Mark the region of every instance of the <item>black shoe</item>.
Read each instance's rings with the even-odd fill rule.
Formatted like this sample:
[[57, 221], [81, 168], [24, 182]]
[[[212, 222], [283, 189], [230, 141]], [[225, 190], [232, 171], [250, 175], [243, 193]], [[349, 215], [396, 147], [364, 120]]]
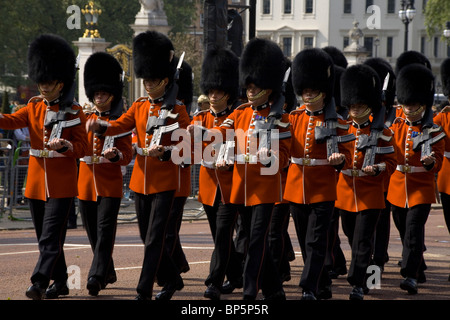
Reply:
[[187, 264], [180, 268], [180, 273], [188, 273], [186, 272], [190, 271], [190, 267], [189, 264]]
[[43, 287], [38, 283], [35, 283], [29, 287], [28, 288], [26, 291], [26, 296], [31, 299], [34, 300], [41, 300], [44, 298], [45, 292], [45, 288]]
[[276, 301], [282, 301], [286, 300], [286, 298], [285, 293], [283, 289], [280, 290], [272, 294], [268, 295], [264, 295], [263, 300]]
[[223, 285], [221, 286], [220, 290], [222, 294], [230, 294], [237, 288], [242, 288], [243, 286], [243, 280], [241, 277], [239, 280], [233, 281], [228, 281], [230, 280], [225, 281]]
[[353, 286], [353, 288], [349, 296], [349, 299], [352, 300], [363, 300], [364, 298], [364, 291], [362, 287], [357, 286]]
[[181, 277], [180, 277], [174, 282], [168, 283], [164, 285], [163, 289], [155, 296], [155, 300], [170, 300], [175, 292], [183, 289], [184, 285], [183, 281]]
[[282, 283], [287, 282], [291, 280], [291, 277], [290, 273], [285, 273], [281, 274], [281, 279]]
[[301, 301], [302, 300], [317, 300], [315, 295], [312, 291], [306, 290], [305, 289], [302, 293]]
[[426, 276], [424, 270], [420, 270], [418, 274], [417, 283], [425, 283], [426, 281]]
[[319, 289], [316, 297], [318, 300], [322, 300], [331, 299], [332, 297], [331, 284], [330, 286], [326, 286], [322, 288]]
[[138, 294], [135, 298], [134, 300], [140, 301], [151, 300], [151, 297], [146, 296], [142, 294]]
[[101, 289], [105, 289], [108, 284], [112, 284], [116, 282], [117, 281], [117, 277], [115, 272], [110, 274], [106, 277], [105, 283], [103, 283], [102, 282]]
[[209, 284], [205, 292], [204, 293], [204, 297], [213, 300], [220, 300], [221, 293], [218, 287], [211, 283], [212, 284]]
[[417, 285], [417, 280], [413, 278], [408, 278], [408, 277], [401, 281], [400, 286], [401, 289], [408, 291], [409, 294], [417, 294], [418, 290]]
[[67, 295], [69, 294], [69, 290], [65, 281], [63, 282], [59, 282], [55, 281], [52, 285], [49, 286], [45, 292], [45, 298], [48, 299], [56, 299], [61, 295]]
[[87, 286], [87, 287], [89, 295], [94, 296], [98, 296], [98, 294], [101, 289], [101, 284], [95, 277], [91, 277], [88, 279]]

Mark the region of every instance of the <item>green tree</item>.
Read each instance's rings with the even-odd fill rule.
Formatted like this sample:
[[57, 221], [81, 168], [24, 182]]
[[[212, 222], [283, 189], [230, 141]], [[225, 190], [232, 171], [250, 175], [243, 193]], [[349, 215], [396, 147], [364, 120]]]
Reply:
[[[8, 0], [0, 0], [0, 83], [14, 87], [28, 83], [24, 76], [27, 74], [27, 53], [29, 44], [39, 35], [43, 33], [53, 33], [61, 36], [70, 42], [76, 40], [83, 35], [85, 28], [85, 19], [81, 16], [81, 29], [68, 29], [66, 22], [70, 15], [67, 11], [68, 5], [77, 5], [83, 9], [89, 0], [18, 0], [14, 1]], [[102, 13], [99, 18], [98, 28], [100, 35], [113, 45], [119, 43], [131, 43], [133, 32], [130, 26], [134, 22], [134, 18], [140, 8], [139, 0], [126, 1], [126, 6], [123, 0], [94, 0], [95, 5], [102, 9]]]
[[164, 0], [164, 10], [167, 16], [168, 24], [172, 27], [170, 33], [174, 34], [179, 33], [183, 33], [187, 32], [188, 28], [192, 25], [197, 13], [197, 6], [200, 1], [198, 0], [192, 0], [188, 1], [184, 0]]
[[442, 35], [442, 40], [447, 41], [450, 45], [450, 39], [446, 39], [443, 35], [443, 30], [445, 29], [447, 21], [450, 21], [450, 1], [446, 0], [428, 0], [425, 10], [425, 24], [428, 36], [431, 37], [438, 33]]

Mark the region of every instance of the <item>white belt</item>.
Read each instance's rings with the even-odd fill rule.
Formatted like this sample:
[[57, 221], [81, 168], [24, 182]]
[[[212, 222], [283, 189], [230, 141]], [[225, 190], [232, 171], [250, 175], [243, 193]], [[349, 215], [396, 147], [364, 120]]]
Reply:
[[96, 164], [107, 163], [111, 163], [110, 160], [109, 160], [102, 156], [98, 157], [99, 156], [86, 156], [82, 158], [81, 157], [80, 161], [84, 162], [87, 164]]
[[149, 156], [149, 148], [142, 148], [138, 147], [136, 148], [137, 154], [138, 154], [142, 156]]
[[209, 169], [215, 169], [215, 164], [212, 162], [207, 162], [203, 160], [201, 160], [201, 165]]
[[414, 173], [427, 172], [427, 170], [422, 166], [417, 166], [401, 165], [397, 165], [396, 170], [397, 170], [403, 173]]
[[65, 157], [65, 155], [56, 151], [52, 150], [44, 149], [30, 149], [30, 155], [35, 157], [42, 158], [50, 158], [61, 157]]
[[236, 162], [239, 163], [257, 163], [258, 160], [256, 155], [244, 154], [240, 154], [236, 155]]
[[367, 174], [361, 170], [357, 169], [346, 169], [341, 171], [342, 173], [348, 176], [357, 177], [367, 176]]
[[291, 157], [291, 163], [292, 163], [305, 166], [314, 166], [329, 165], [329, 163], [327, 159], [317, 159], [303, 158], [299, 158]]
[[445, 151], [444, 153], [444, 157], [449, 158], [450, 158], [450, 152], [449, 151]]

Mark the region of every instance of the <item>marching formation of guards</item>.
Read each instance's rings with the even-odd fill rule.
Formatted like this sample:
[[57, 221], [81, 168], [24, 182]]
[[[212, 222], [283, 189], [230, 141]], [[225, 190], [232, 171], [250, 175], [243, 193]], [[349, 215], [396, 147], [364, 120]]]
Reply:
[[[205, 54], [200, 81], [202, 92], [209, 103], [209, 109], [197, 111], [191, 119], [188, 106], [192, 100], [192, 71], [166, 35], [149, 30], [133, 38], [133, 57], [136, 76], [142, 79], [148, 96], [137, 99], [127, 111], [122, 107], [123, 70], [115, 58], [103, 52], [93, 53], [87, 60], [84, 71], [84, 85], [93, 109], [83, 109], [74, 101], [76, 66], [75, 55], [69, 44], [57, 35], [45, 34], [33, 40], [28, 53], [29, 77], [38, 85], [40, 96], [32, 98], [25, 107], [13, 114], [0, 115], [0, 127], [10, 130], [27, 126], [30, 132], [30, 160], [25, 195], [29, 201], [40, 252], [26, 296], [34, 300], [51, 299], [68, 294], [66, 264], [63, 250], [69, 212], [75, 197], [79, 198], [81, 216], [94, 254], [86, 285], [90, 295], [95, 296], [108, 285], [117, 281], [112, 258], [123, 185], [121, 168], [135, 158], [129, 189], [135, 192], [135, 206], [144, 253], [136, 300], [152, 300], [154, 282], [163, 287], [154, 299], [168, 300], [185, 286], [181, 274], [190, 270], [178, 236], [185, 201], [190, 192], [190, 164], [200, 164], [198, 199], [205, 209], [214, 243], [204, 297], [215, 301], [241, 287], [244, 300], [254, 300], [260, 291], [266, 300], [286, 300], [282, 282], [290, 279], [290, 263], [294, 256], [287, 228], [291, 215], [302, 253], [303, 267], [299, 285], [302, 300], [332, 299], [332, 279], [345, 274], [351, 287], [349, 299], [362, 301], [371, 288], [367, 285], [368, 267], [375, 264], [382, 270], [389, 257], [390, 212], [403, 244], [400, 288], [411, 294], [418, 293], [418, 284], [425, 281], [425, 224], [438, 192], [442, 201], [444, 216], [450, 233], [450, 186], [446, 177], [450, 168], [449, 107], [434, 108], [435, 81], [428, 58], [417, 52], [407, 51], [398, 58], [395, 70], [383, 59], [372, 58], [363, 63], [348, 67], [344, 56], [335, 47], [304, 49], [291, 61], [285, 58], [279, 46], [270, 40], [254, 38], [248, 42], [240, 58], [227, 48], [212, 47]], [[338, 235], [339, 219], [351, 247], [351, 259], [348, 271]], [[443, 93], [450, 98], [450, 58], [441, 67]], [[173, 139], [173, 133], [182, 131], [188, 142]], [[184, 161], [174, 160], [175, 151]]]

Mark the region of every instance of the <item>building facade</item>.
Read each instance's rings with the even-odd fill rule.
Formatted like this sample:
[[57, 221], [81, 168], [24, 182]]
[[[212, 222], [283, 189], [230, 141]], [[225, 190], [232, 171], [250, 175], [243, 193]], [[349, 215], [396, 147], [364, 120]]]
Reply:
[[[256, 0], [256, 36], [273, 40], [279, 44], [287, 57], [293, 58], [300, 51], [305, 48], [312, 47], [322, 48], [326, 46], [334, 46], [342, 50], [349, 44], [349, 32], [353, 27], [353, 22], [357, 21], [364, 35], [360, 42], [369, 52], [369, 57], [380, 57], [386, 59], [394, 66], [397, 58], [404, 50], [405, 26], [398, 14], [401, 5], [399, 0]], [[440, 65], [445, 58], [450, 57], [450, 48], [441, 38], [441, 34], [436, 34], [430, 39], [426, 33], [424, 11], [427, 0], [417, 0], [414, 4], [416, 11], [416, 17], [409, 23], [408, 32], [408, 50], [413, 50], [421, 52], [428, 57], [432, 65], [434, 74], [438, 76]], [[436, 77], [436, 82], [439, 91], [440, 77]]]

